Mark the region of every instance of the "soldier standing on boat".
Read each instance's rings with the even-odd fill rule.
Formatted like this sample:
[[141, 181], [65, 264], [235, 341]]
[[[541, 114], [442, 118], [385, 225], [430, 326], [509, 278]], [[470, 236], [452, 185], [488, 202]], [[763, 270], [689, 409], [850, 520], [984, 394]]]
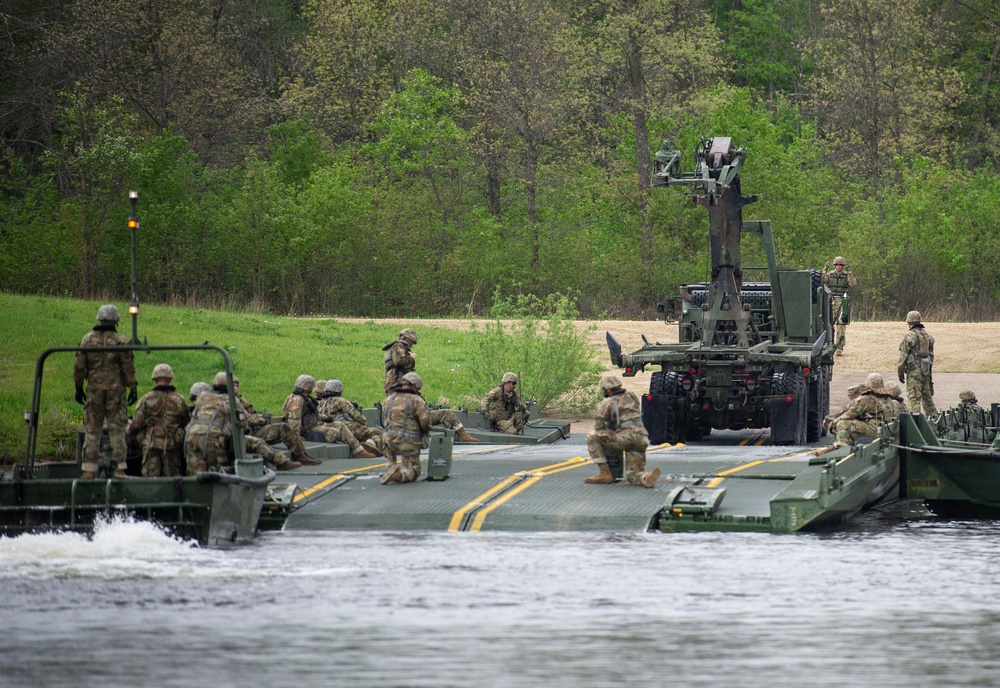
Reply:
[[[97, 475], [103, 424], [107, 422], [112, 454], [116, 466], [115, 477], [126, 477], [126, 448], [125, 431], [128, 419], [128, 406], [137, 400], [137, 382], [132, 351], [112, 352], [94, 352], [76, 351], [74, 362], [75, 401], [84, 405], [84, 420], [85, 438], [81, 478], [93, 478]], [[100, 307], [97, 314], [98, 324], [81, 340], [80, 347], [114, 346], [127, 345], [127, 339], [115, 330], [120, 318], [117, 307], [109, 304]], [[88, 384], [84, 390], [84, 380]], [[129, 391], [126, 400], [126, 387]]]
[[645, 472], [646, 460], [645, 452], [648, 445], [648, 434], [641, 420], [641, 405], [635, 394], [623, 388], [621, 379], [613, 373], [603, 373], [600, 384], [604, 397], [595, 413], [595, 430], [585, 436], [591, 460], [599, 469], [598, 474], [584, 479], [587, 484], [607, 484], [615, 482], [607, 462], [606, 451], [625, 451], [625, 477], [629, 483], [649, 488], [654, 487], [662, 471], [657, 467], [649, 472]]
[[385, 375], [384, 384], [384, 390], [386, 394], [399, 385], [403, 376], [407, 373], [415, 370], [417, 355], [411, 349], [417, 342], [417, 333], [411, 328], [405, 328], [399, 332], [398, 339], [383, 346]]
[[899, 347], [898, 373], [900, 383], [905, 383], [910, 412], [919, 413], [922, 405], [924, 413], [929, 416], [937, 412], [933, 399], [934, 391], [932, 373], [934, 358], [934, 339], [924, 327], [920, 313], [914, 310], [908, 313], [905, 320], [909, 328]]
[[182, 475], [183, 448], [186, 428], [190, 420], [190, 411], [185, 401], [172, 384], [174, 373], [170, 365], [162, 362], [154, 367], [151, 375], [155, 387], [140, 398], [135, 408], [132, 422], [128, 428], [129, 434], [136, 436], [142, 447], [142, 477], [172, 477]]
[[[431, 422], [428, 406], [419, 393], [422, 383], [421, 377], [416, 372], [409, 372], [402, 377], [399, 384], [382, 403], [386, 429], [384, 435], [386, 463], [386, 471], [380, 478], [381, 485], [391, 482], [412, 482], [418, 478], [421, 471], [420, 452], [431, 430]], [[402, 463], [397, 463], [397, 455], [401, 456]]]
[[834, 269], [831, 273], [829, 260], [824, 266], [822, 273], [823, 282], [830, 290], [833, 301], [833, 317], [835, 325], [835, 341], [838, 345], [836, 356], [842, 356], [846, 342], [846, 327], [850, 318], [849, 289], [856, 287], [857, 281], [850, 266], [842, 256], [835, 256], [834, 261]]
[[[247, 399], [240, 395], [240, 382], [238, 377], [233, 377], [235, 395], [238, 403], [247, 416], [250, 433], [247, 437], [248, 441], [247, 448], [256, 453], [262, 453], [251, 448], [251, 444], [259, 449], [258, 443], [250, 439], [252, 437], [270, 445], [282, 442], [289, 450], [293, 461], [302, 465], [318, 465], [323, 462], [308, 454], [305, 447], [301, 436], [286, 422], [271, 423], [263, 414], [257, 412], [253, 406]], [[277, 462], [272, 461], [279, 470], [290, 470], [282, 465], [289, 459], [279, 452], [281, 457]]]
[[192, 476], [208, 470], [225, 471], [233, 466], [233, 460], [227, 452], [234, 431], [232, 424], [229, 403], [227, 374], [223, 371], [216, 374], [211, 389], [198, 394], [192, 417], [187, 427], [184, 449], [187, 466], [187, 475]]
[[492, 425], [494, 429], [509, 434], [520, 434], [529, 417], [527, 406], [519, 398], [516, 392], [516, 387], [518, 383], [518, 376], [512, 372], [507, 372], [502, 376], [501, 385], [488, 393], [482, 402], [484, 413]]
[[368, 443], [363, 446], [343, 423], [335, 422], [328, 416], [319, 413], [316, 400], [311, 396], [316, 384], [314, 377], [304, 374], [296, 378], [294, 390], [286, 399], [283, 406], [282, 413], [287, 423], [304, 438], [310, 432], [317, 432], [323, 436], [323, 441], [330, 443], [343, 443], [350, 446], [352, 458], [374, 458], [378, 451], [377, 447]]

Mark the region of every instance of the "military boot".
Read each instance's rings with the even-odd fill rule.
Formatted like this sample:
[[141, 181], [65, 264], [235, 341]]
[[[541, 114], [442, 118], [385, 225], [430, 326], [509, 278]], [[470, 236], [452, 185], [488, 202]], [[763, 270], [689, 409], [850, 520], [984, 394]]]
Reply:
[[83, 471], [82, 473], [81, 471], [80, 479], [94, 479], [96, 476], [95, 472], [91, 471]]
[[361, 444], [361, 445], [364, 450], [376, 457], [382, 456], [383, 452], [377, 446], [373, 440], [367, 440]]
[[301, 456], [296, 458], [295, 460], [302, 465], [318, 465], [322, 464], [322, 460], [316, 458], [308, 454], [304, 454]]
[[456, 431], [455, 439], [459, 442], [478, 442], [479, 440], [471, 435], [462, 427]]
[[290, 460], [282, 464], [276, 466], [278, 471], [283, 471], [292, 470], [300, 468], [303, 464], [297, 461]]
[[361, 451], [353, 455], [352, 458], [358, 459], [362, 459], [377, 458], [376, 454], [366, 451], [363, 448]]
[[599, 473], [595, 475], [586, 478], [584, 482], [590, 484], [606, 484], [615, 483], [614, 478], [606, 462], [598, 464]]
[[390, 482], [399, 482], [401, 467], [398, 463], [392, 463], [387, 469], [383, 475], [379, 479], [380, 484], [386, 484]]
[[114, 477], [117, 478], [126, 478], [130, 477], [126, 474], [125, 470], [120, 469], [116, 469], [114, 473]]
[[646, 472], [641, 474], [641, 485], [647, 488], [651, 488], [655, 486], [661, 474], [661, 470], [659, 467], [655, 467], [652, 471]]

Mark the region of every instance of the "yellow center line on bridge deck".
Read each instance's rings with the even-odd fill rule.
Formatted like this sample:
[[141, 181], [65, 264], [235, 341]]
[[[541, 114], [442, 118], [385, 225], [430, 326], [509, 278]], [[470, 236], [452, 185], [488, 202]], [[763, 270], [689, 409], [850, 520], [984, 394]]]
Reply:
[[591, 462], [581, 457], [575, 457], [563, 465], [557, 464], [553, 466], [528, 472], [521, 472], [522, 476], [526, 475], [530, 477], [485, 507], [477, 513], [468, 531], [472, 532], [479, 532], [487, 515], [516, 495], [530, 487], [546, 476], [565, 471], [574, 469]]
[[297, 502], [332, 484], [345, 477], [349, 474], [372, 470], [386, 466], [384, 462], [378, 464], [361, 467], [340, 472], [324, 480], [309, 488], [303, 490], [294, 496], [292, 501]]
[[[569, 460], [526, 471], [520, 471], [510, 476], [485, 492], [479, 495], [454, 513], [448, 528], [448, 532], [456, 532], [459, 528], [464, 517], [472, 510], [482, 506], [491, 498], [506, 489], [511, 485], [528, 477], [528, 482], [533, 483], [545, 475], [577, 467], [590, 461], [581, 457], [575, 457]], [[496, 504], [502, 503], [510, 497], [506, 496]], [[517, 489], [510, 494], [515, 494], [521, 490]], [[480, 527], [483, 521], [477, 518]]]
[[672, 445], [668, 443], [663, 443], [665, 444], [657, 445], [655, 449], [648, 449], [646, 453], [648, 454], [657, 453], [668, 450], [677, 448], [681, 448], [687, 446], [683, 443], [679, 443]]
[[765, 460], [756, 460], [725, 471], [719, 472], [716, 477], [707, 483], [706, 486], [711, 488], [716, 487], [724, 481], [724, 479], [732, 474], [764, 463], [781, 462], [801, 458], [815, 454], [816, 450], [808, 450], [810, 451], [801, 452], [782, 457]]

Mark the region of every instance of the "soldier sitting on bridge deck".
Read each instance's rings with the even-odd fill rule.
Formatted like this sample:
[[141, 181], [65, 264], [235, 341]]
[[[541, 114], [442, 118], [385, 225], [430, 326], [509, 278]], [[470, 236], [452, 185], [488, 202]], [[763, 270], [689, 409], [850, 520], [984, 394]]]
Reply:
[[894, 407], [883, 398], [883, 379], [879, 373], [869, 373], [866, 383], [867, 390], [849, 404], [846, 410], [831, 423], [831, 431], [836, 432], [837, 446], [853, 446], [857, 437], [873, 436], [878, 432], [879, 421], [887, 421], [892, 419], [891, 413]]
[[523, 428], [527, 423], [529, 415], [526, 405], [519, 398], [516, 392], [516, 387], [518, 383], [518, 376], [512, 372], [505, 372], [500, 386], [490, 391], [483, 400], [484, 413], [494, 429], [509, 434], [521, 434]]

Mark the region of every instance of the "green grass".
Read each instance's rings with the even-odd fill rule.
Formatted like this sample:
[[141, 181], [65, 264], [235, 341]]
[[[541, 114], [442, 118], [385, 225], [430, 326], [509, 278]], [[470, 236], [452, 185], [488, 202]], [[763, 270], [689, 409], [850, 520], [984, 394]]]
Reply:
[[[227, 349], [241, 383], [241, 392], [259, 409], [279, 413], [299, 374], [308, 373], [319, 379], [339, 378], [345, 386], [344, 396], [367, 407], [383, 399], [383, 344], [396, 339], [400, 326], [371, 323], [353, 323], [144, 305], [138, 323], [138, 336], [150, 345], [188, 345], [208, 342]], [[0, 294], [0, 319], [4, 331], [0, 345], [0, 460], [22, 459], [28, 439], [23, 413], [30, 408], [35, 365], [44, 348], [75, 346], [93, 326], [101, 302]], [[419, 336], [417, 370], [424, 379], [423, 393], [430, 403], [445, 395], [457, 406], [471, 399], [480, 399], [488, 390], [475, 388], [466, 363], [474, 335], [470, 332], [430, 328], [414, 320]], [[76, 428], [82, 426], [82, 407], [75, 403], [72, 373], [73, 353], [60, 353], [47, 358], [43, 377], [38, 445], [38, 455], [73, 456]], [[216, 352], [137, 352], [135, 358], [140, 395], [153, 387], [150, 374], [156, 363], [170, 363], [177, 377], [174, 384], [185, 397], [194, 381], [210, 381], [223, 364]], [[126, 303], [116, 303], [123, 315], [118, 331], [130, 338], [131, 326]]]

